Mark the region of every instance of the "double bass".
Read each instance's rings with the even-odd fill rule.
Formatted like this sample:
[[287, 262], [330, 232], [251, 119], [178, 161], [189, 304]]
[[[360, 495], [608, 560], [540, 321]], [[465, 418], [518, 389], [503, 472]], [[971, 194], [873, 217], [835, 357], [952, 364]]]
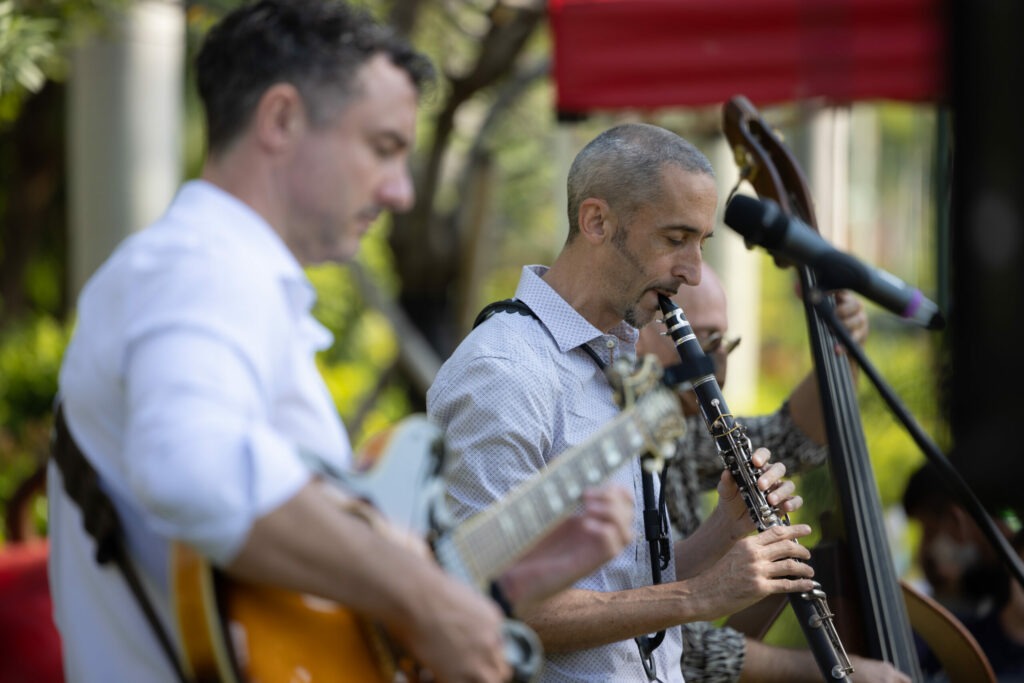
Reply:
[[[840, 523], [822, 525], [822, 539], [812, 552], [817, 579], [823, 584], [835, 611], [835, 624], [849, 652], [889, 662], [918, 682], [922, 679], [914, 637], [914, 630], [933, 648], [952, 683], [974, 683], [995, 680], [992, 669], [974, 638], [950, 613], [933, 600], [898, 579], [889, 548], [878, 490], [864, 437], [854, 385], [847, 356], [835, 354], [836, 339], [810, 299], [817, 291], [814, 272], [804, 265], [798, 267], [811, 348], [826, 427], [833, 484]], [[783, 211], [816, 229], [813, 205], [806, 178], [790, 152], [745, 96], [731, 98], [723, 109], [723, 128], [740, 170], [740, 182], [747, 181], [761, 198], [774, 199]], [[740, 628], [749, 634], [762, 636], [766, 627], [763, 621], [759, 628]], [[776, 255], [776, 263], [782, 267], [790, 265]]]

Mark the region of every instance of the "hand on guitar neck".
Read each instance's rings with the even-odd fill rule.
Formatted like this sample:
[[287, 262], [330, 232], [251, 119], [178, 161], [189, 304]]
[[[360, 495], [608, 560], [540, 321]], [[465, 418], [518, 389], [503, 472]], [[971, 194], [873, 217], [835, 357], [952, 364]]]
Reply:
[[[544, 599], [569, 586], [618, 554], [632, 539], [633, 500], [631, 494], [621, 486], [608, 485], [584, 491], [581, 495], [581, 511], [561, 523], [496, 580], [504, 597], [513, 608]], [[423, 558], [432, 558], [431, 549], [422, 538], [391, 523], [371, 505], [332, 486], [326, 486], [323, 492], [335, 499], [341, 509], [365, 521], [372, 529], [385, 538]]]
[[514, 607], [519, 608], [543, 599], [569, 586], [618, 554], [632, 539], [633, 500], [631, 494], [622, 487], [611, 485], [583, 492], [581, 513], [564, 521], [499, 579], [501, 589]]

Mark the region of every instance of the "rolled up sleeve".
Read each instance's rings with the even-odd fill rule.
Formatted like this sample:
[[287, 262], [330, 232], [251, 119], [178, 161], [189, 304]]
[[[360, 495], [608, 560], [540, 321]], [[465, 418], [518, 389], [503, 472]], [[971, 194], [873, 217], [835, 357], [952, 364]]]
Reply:
[[145, 336], [133, 345], [128, 356], [126, 398], [132, 405], [126, 430], [124, 459], [128, 484], [150, 516], [147, 521], [156, 532], [189, 542], [216, 563], [225, 564], [238, 552], [254, 520], [270, 511], [294, 495], [311, 476], [298, 456], [298, 449], [274, 429], [253, 362], [242, 349], [200, 329], [187, 327]]

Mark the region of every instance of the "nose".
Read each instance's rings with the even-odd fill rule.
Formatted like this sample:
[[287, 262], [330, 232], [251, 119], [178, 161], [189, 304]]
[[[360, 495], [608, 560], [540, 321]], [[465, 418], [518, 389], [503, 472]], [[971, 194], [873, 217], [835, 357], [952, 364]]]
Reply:
[[404, 212], [412, 208], [415, 200], [415, 192], [412, 179], [407, 167], [403, 164], [399, 169], [385, 177], [381, 186], [379, 199], [380, 203], [395, 212]]
[[685, 285], [696, 286], [700, 284], [702, 268], [702, 255], [699, 245], [692, 245], [683, 250], [678, 254], [674, 264], [672, 273], [674, 277], [681, 280]]

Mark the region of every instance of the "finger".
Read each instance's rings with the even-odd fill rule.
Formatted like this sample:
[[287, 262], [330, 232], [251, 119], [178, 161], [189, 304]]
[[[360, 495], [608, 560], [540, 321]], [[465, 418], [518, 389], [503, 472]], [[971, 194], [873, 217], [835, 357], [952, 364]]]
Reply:
[[616, 514], [625, 508], [631, 510], [633, 501], [632, 494], [620, 485], [609, 485], [601, 488], [585, 490], [582, 495], [582, 502], [585, 511], [591, 511], [603, 514]]
[[781, 578], [812, 579], [814, 576], [814, 568], [804, 560], [806, 558], [789, 558], [774, 562], [777, 572], [777, 577]]
[[717, 488], [720, 499], [725, 501], [729, 501], [739, 494], [739, 489], [730, 471], [726, 468], [721, 474], [719, 483]]
[[863, 309], [863, 305], [859, 299], [853, 295], [847, 290], [837, 290], [835, 293], [835, 311], [840, 318], [854, 315]]
[[751, 463], [756, 467], [761, 468], [770, 461], [771, 455], [770, 451], [768, 449], [761, 447], [754, 451], [751, 457]]
[[583, 529], [589, 533], [601, 536], [607, 536], [614, 541], [627, 542], [632, 538], [634, 510], [632, 502], [620, 499], [614, 501], [604, 502], [590, 502], [585, 506], [581, 521]]
[[758, 488], [763, 491], [769, 491], [783, 478], [786, 472], [786, 468], [783, 463], [778, 462], [772, 464], [769, 468], [765, 469], [757, 481]]
[[804, 593], [814, 591], [817, 585], [812, 579], [796, 579], [778, 578], [768, 582], [770, 593], [780, 594], [785, 593]]
[[789, 576], [797, 578], [809, 578], [813, 576], [813, 567], [806, 563], [810, 558], [809, 549], [799, 544], [790, 542], [784, 542], [771, 545], [763, 550], [762, 555], [763, 559], [768, 560], [768, 565], [765, 569], [766, 575], [774, 577], [782, 577]]
[[790, 480], [784, 480], [769, 490], [766, 499], [769, 504], [773, 506], [778, 506], [794, 496], [795, 490], [795, 484]]
[[788, 513], [793, 512], [802, 507], [804, 501], [800, 495], [795, 495], [786, 499], [780, 504], [776, 505], [777, 508], [784, 513]]
[[806, 524], [794, 524], [792, 525], [782, 525], [771, 527], [758, 535], [756, 538], [764, 545], [769, 545], [785, 541], [796, 540], [810, 534], [812, 530], [810, 526]]

